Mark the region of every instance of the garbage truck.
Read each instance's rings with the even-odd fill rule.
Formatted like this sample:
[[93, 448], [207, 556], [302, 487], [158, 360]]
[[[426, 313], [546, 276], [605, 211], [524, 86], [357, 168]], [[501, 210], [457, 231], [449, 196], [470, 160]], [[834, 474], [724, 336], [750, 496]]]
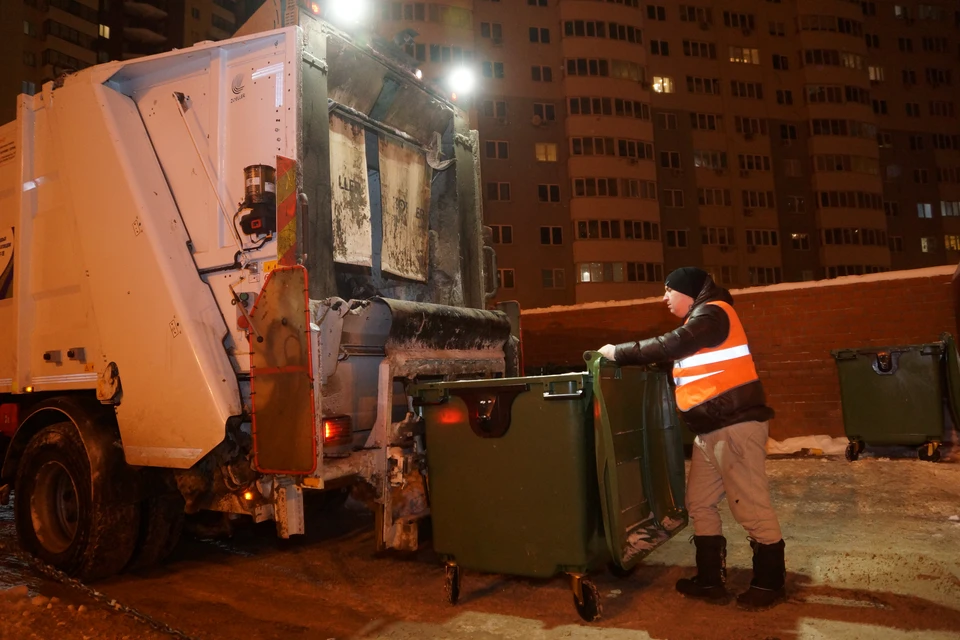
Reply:
[[429, 512], [422, 475], [425, 464], [423, 431], [406, 388], [415, 381], [493, 378], [516, 374], [516, 343], [507, 314], [485, 308], [493, 292], [491, 250], [484, 245], [479, 185], [478, 139], [462, 109], [420, 80], [413, 64], [367, 40], [359, 41], [292, 2], [288, 5], [269, 0], [235, 38], [135, 59], [105, 63], [59, 77], [34, 96], [19, 96], [16, 120], [0, 127], [0, 438], [3, 444], [0, 501], [13, 500], [16, 528], [22, 547], [41, 561], [74, 576], [89, 580], [160, 562], [177, 543], [186, 513], [215, 512], [274, 522], [281, 538], [304, 533], [305, 492], [343, 495], [344, 487], [362, 487], [373, 509], [380, 548], [416, 549], [418, 524]]

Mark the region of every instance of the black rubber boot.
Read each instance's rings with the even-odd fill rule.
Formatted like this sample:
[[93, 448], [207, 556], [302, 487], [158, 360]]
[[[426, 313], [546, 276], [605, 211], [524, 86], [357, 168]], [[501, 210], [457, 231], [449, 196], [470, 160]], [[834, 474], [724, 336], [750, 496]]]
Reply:
[[753, 549], [753, 577], [749, 589], [738, 596], [737, 601], [740, 608], [750, 610], [764, 610], [774, 606], [786, 598], [785, 589], [785, 565], [784, 554], [785, 544], [783, 539], [776, 543], [767, 545], [751, 540], [750, 544]]
[[697, 574], [692, 578], [682, 578], [676, 584], [676, 590], [686, 597], [698, 598], [715, 604], [728, 604], [730, 597], [725, 587], [726, 575], [726, 539], [721, 535], [715, 536], [695, 536]]

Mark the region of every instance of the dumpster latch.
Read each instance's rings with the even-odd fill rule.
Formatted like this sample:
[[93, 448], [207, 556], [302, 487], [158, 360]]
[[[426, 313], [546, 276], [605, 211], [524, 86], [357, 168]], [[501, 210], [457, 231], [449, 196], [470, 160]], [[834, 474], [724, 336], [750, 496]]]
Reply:
[[872, 367], [877, 374], [884, 375], [892, 375], [898, 370], [899, 352], [893, 352], [881, 351], [876, 353]]
[[471, 428], [476, 435], [483, 438], [499, 438], [505, 435], [510, 426], [512, 405], [517, 395], [528, 390], [526, 384], [483, 389], [451, 389], [450, 393], [460, 398], [466, 405]]

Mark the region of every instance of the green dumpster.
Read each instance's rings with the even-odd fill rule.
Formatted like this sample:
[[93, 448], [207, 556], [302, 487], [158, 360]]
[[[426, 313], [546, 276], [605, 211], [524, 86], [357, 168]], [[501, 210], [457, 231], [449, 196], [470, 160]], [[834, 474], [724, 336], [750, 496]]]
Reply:
[[943, 334], [941, 341], [915, 345], [836, 350], [831, 352], [838, 368], [845, 433], [850, 442], [846, 450], [847, 460], [855, 461], [866, 445], [894, 445], [917, 446], [920, 459], [934, 461], [940, 458], [939, 448], [944, 434], [944, 401], [948, 377], [956, 378], [956, 352], [951, 335]]
[[452, 604], [460, 597], [461, 569], [547, 579], [563, 572], [571, 575], [576, 610], [588, 622], [600, 618], [599, 592], [585, 575], [608, 564], [617, 571], [629, 572], [640, 559], [686, 526], [682, 443], [666, 375], [634, 367], [620, 368], [589, 352], [587, 372], [545, 376], [419, 384], [411, 391], [426, 423], [428, 478], [434, 547], [447, 566], [447, 594]]

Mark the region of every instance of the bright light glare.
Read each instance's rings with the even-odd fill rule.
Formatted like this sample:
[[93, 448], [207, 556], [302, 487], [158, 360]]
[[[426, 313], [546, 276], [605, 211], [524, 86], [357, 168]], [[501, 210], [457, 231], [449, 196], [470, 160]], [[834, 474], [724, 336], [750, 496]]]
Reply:
[[329, 8], [332, 16], [335, 20], [345, 23], [354, 24], [359, 23], [367, 17], [368, 9], [368, 0], [330, 0]]
[[474, 73], [469, 69], [462, 67], [453, 71], [449, 79], [450, 87], [456, 94], [469, 94], [473, 89], [476, 81]]
[[418, 79], [422, 79], [423, 75], [422, 71], [421, 69], [417, 69], [415, 73], [416, 78]]

